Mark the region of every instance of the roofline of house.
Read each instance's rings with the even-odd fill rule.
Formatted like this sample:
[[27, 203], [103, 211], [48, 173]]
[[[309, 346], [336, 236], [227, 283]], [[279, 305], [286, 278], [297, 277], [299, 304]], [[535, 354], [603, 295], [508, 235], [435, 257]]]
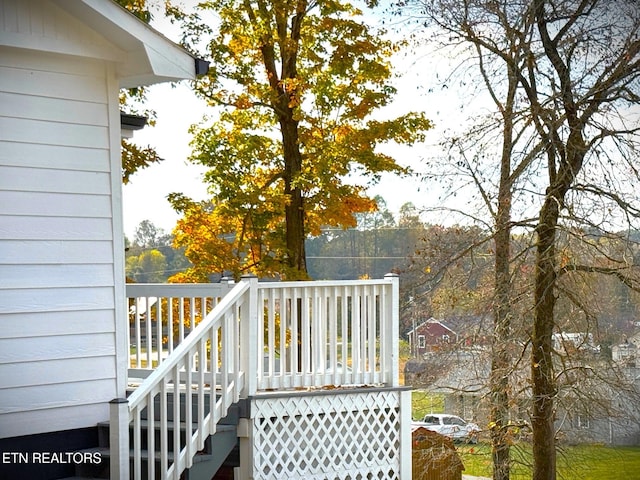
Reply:
[[[113, 0], [53, 0], [53, 2], [75, 17], [90, 25], [100, 34], [114, 42], [126, 53], [120, 63], [122, 70], [120, 77], [122, 89], [155, 83], [188, 79], [193, 80], [199, 75], [207, 74], [209, 67], [209, 62], [195, 56], [182, 46], [172, 41]], [[130, 55], [135, 50], [140, 54]]]
[[458, 334], [450, 328], [443, 323], [443, 322], [432, 317], [430, 317], [430, 318], [417, 325], [414, 329], [409, 330], [409, 332], [407, 332], [407, 335], [413, 334], [415, 330], [417, 330], [425, 325], [429, 323], [435, 323], [439, 324], [453, 334], [457, 336]]

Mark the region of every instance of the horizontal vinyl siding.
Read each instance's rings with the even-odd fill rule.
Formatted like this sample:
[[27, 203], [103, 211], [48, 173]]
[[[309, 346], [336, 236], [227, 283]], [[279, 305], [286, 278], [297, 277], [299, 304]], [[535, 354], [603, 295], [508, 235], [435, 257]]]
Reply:
[[0, 313], [35, 313], [53, 311], [86, 311], [89, 317], [93, 310], [114, 309], [113, 298], [113, 287], [106, 287], [58, 288], [34, 288], [8, 289], [0, 290], [3, 299]]
[[33, 265], [56, 264], [68, 265], [75, 264], [101, 264], [105, 263], [112, 264], [113, 260], [113, 246], [111, 241], [67, 240], [3, 240], [0, 252], [0, 264], [9, 265]]
[[[53, 99], [86, 102], [106, 105], [107, 93], [104, 87], [104, 77], [97, 62], [93, 70], [86, 69], [88, 62], [70, 57], [56, 56], [45, 57], [41, 55], [41, 61], [35, 64], [29, 61], [22, 51], [6, 49], [0, 59], [0, 90], [6, 94], [22, 94], [32, 98], [43, 97]], [[38, 111], [33, 106], [33, 100], [25, 100], [24, 111]], [[53, 113], [42, 113], [42, 115], [56, 115]]]
[[107, 264], [91, 265], [80, 264], [74, 265], [58, 265], [54, 264], [38, 265], [0, 265], [0, 289], [6, 288], [15, 289], [54, 288], [63, 288], [112, 287], [114, 283], [113, 270], [112, 266]]
[[34, 120], [0, 117], [0, 141], [16, 141], [21, 143], [54, 144], [76, 147], [88, 147], [97, 146], [101, 148], [108, 148], [107, 128], [84, 125], [75, 125]]
[[19, 239], [24, 240], [35, 240], [39, 239], [54, 240], [112, 240], [111, 219], [99, 218], [49, 217], [35, 216], [5, 216], [1, 219], [0, 228], [0, 240], [4, 239], [11, 240]]
[[[113, 355], [115, 351], [113, 345], [112, 333], [95, 334], [76, 335], [56, 336], [54, 342], [50, 341], [50, 337], [30, 337], [28, 343], [31, 350], [24, 350], [15, 339], [0, 339], [0, 364], [14, 364], [22, 362], [27, 362], [70, 359], [82, 359], [86, 357], [105, 356]], [[58, 380], [68, 373], [56, 370], [50, 370], [50, 383], [62, 383]], [[82, 361], [75, 362], [80, 370]], [[97, 377], [108, 372], [96, 372]], [[24, 399], [25, 403], [29, 403], [29, 399]]]
[[[4, 34], [4, 45], [54, 53], [59, 53], [79, 56], [87, 58], [101, 58], [119, 62], [127, 53], [116, 47], [101, 35], [92, 30], [80, 20], [72, 16], [49, 0], [1, 0], [0, 5], [0, 29]], [[73, 0], [62, 3], [72, 3], [77, 0]]]
[[49, 374], [50, 369], [63, 372], [54, 380], [59, 383], [69, 383], [83, 381], [92, 381], [98, 379], [112, 368], [113, 359], [109, 356], [100, 356], [98, 357], [86, 357], [80, 365], [72, 359], [52, 360], [23, 363], [20, 370], [13, 368], [11, 364], [0, 364], [0, 378], [3, 378], [5, 389], [12, 389], [54, 384]]
[[37, 434], [34, 429], [39, 426], [47, 426], [45, 431], [49, 432], [69, 430], [87, 427], [86, 418], [97, 418], [108, 419], [109, 413], [109, 404], [102, 402], [96, 403], [87, 403], [75, 405], [72, 409], [67, 406], [60, 408], [52, 408], [0, 414], [1, 438], [6, 438]]
[[109, 218], [111, 211], [111, 204], [109, 195], [91, 195], [38, 192], [13, 192], [0, 190], [0, 204], [4, 205], [3, 210], [4, 214], [13, 216], [24, 215], [33, 215], [33, 209], [30, 205], [34, 203], [38, 205], [38, 215], [53, 216], [99, 218]]
[[56, 170], [66, 170], [88, 172], [100, 172], [109, 173], [109, 151], [102, 149], [95, 149], [63, 146], [59, 145], [46, 145], [5, 142], [0, 150], [0, 164], [6, 167], [36, 168], [51, 169], [54, 165]]
[[23, 410], [25, 397], [38, 400], [30, 402], [30, 409], [37, 410], [66, 407], [71, 407], [88, 403], [99, 403], [109, 396], [114, 386], [114, 379], [100, 380], [94, 380], [86, 382], [72, 382], [65, 384], [41, 385], [33, 387], [24, 387], [0, 390], [0, 414], [19, 412]]
[[[4, 324], [0, 332], [0, 339], [59, 336], [113, 333], [113, 315], [111, 310], [95, 311], [89, 316], [83, 311], [42, 312], [36, 316], [27, 313], [2, 314]], [[29, 321], [29, 329], [25, 330], [23, 325]]]
[[[74, 100], [27, 95], [18, 93], [0, 92], [0, 116], [14, 117], [20, 111], [20, 117], [36, 120], [55, 122], [68, 123], [73, 119], [73, 123], [79, 123], [86, 125], [106, 127], [106, 104], [89, 101]], [[8, 70], [0, 68], [0, 72]], [[73, 113], [72, 117], [69, 112]]]
[[[61, 170], [51, 168], [0, 166], [0, 190], [17, 192], [72, 193], [90, 195], [97, 194], [106, 195], [110, 194], [108, 173], [96, 172]], [[33, 205], [31, 214], [40, 214], [38, 200], [42, 203], [43, 198], [34, 197], [26, 206]]]
[[4, 437], [91, 426], [107, 418], [108, 404], [117, 391], [116, 381], [114, 243], [106, 76], [100, 64], [62, 56], [48, 56], [0, 49], [0, 437]]

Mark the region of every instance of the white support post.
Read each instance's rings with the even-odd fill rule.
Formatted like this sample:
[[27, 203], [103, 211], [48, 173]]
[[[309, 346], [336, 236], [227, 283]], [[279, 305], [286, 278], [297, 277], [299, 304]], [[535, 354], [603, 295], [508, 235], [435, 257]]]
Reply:
[[253, 440], [251, 426], [252, 419], [240, 418], [237, 430], [239, 442], [240, 466], [234, 470], [234, 480], [253, 480], [253, 457], [254, 453], [253, 446]]
[[390, 334], [386, 340], [388, 349], [386, 352], [390, 357], [390, 365], [391, 371], [389, 374], [390, 382], [390, 386], [395, 387], [399, 386], [399, 276], [396, 274], [386, 274], [384, 278], [391, 281], [391, 299], [388, 299], [389, 307], [388, 318], [384, 319], [387, 324], [387, 331]]
[[400, 406], [399, 411], [399, 428], [400, 444], [399, 448], [400, 472], [399, 478], [403, 479], [412, 478], [412, 452], [411, 423], [411, 390], [403, 390], [398, 392]]
[[244, 398], [255, 395], [257, 391], [257, 380], [258, 357], [262, 358], [262, 349], [261, 344], [257, 341], [264, 332], [258, 332], [258, 316], [261, 311], [258, 304], [259, 299], [258, 290], [258, 277], [251, 275], [242, 276], [243, 281], [249, 282], [248, 301], [242, 306], [242, 315], [240, 327], [240, 366], [241, 370], [244, 374], [245, 382], [244, 388], [240, 396]]
[[118, 398], [110, 401], [110, 431], [109, 435], [110, 461], [110, 479], [114, 480], [129, 479], [129, 405], [127, 399], [123, 398]]

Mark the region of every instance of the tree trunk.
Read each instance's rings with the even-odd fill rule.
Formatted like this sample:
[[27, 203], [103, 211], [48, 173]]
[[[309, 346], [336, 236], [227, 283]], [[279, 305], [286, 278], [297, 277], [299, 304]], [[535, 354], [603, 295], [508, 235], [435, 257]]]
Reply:
[[510, 469], [509, 409], [511, 393], [510, 385], [511, 357], [511, 272], [510, 268], [511, 256], [511, 218], [512, 198], [511, 157], [513, 146], [514, 110], [514, 102], [517, 89], [517, 78], [510, 66], [508, 72], [509, 88], [504, 106], [501, 110], [504, 122], [500, 168], [501, 170], [495, 219], [494, 311], [494, 327], [492, 347], [490, 386], [491, 398], [490, 419], [492, 423], [491, 433], [494, 480], [509, 480]]
[[533, 324], [531, 365], [533, 396], [533, 408], [532, 415], [534, 480], [556, 480], [556, 460], [554, 415], [554, 400], [556, 393], [555, 378], [552, 355], [552, 336], [554, 325], [556, 267], [555, 250], [555, 232], [557, 225], [559, 212], [557, 199], [549, 193], [545, 202], [541, 209], [539, 223], [537, 229], [537, 241], [535, 283], [534, 326]]
[[[290, 91], [281, 83], [277, 88], [280, 92], [278, 108], [283, 142], [285, 194], [289, 200], [285, 208], [287, 260], [290, 271], [289, 275], [291, 280], [303, 280], [308, 279], [306, 263], [305, 240], [305, 209], [302, 191], [297, 183], [302, 171], [302, 156], [298, 130], [299, 126], [294, 114], [295, 104], [297, 100], [297, 86]], [[307, 6], [307, 0], [296, 0], [295, 13], [290, 20], [290, 39], [286, 39], [283, 34], [287, 29], [286, 19], [277, 18], [278, 28], [280, 35], [280, 46], [282, 58], [282, 73], [281, 80], [298, 80], [297, 66], [302, 24], [306, 16]]]
[[301, 172], [302, 166], [302, 157], [300, 152], [298, 136], [298, 126], [292, 115], [288, 118], [281, 118], [281, 127], [284, 151], [284, 175], [285, 187], [284, 192], [288, 199], [285, 209], [286, 242], [287, 252], [287, 266], [293, 271], [291, 280], [307, 279], [307, 274], [305, 244], [305, 215], [302, 191], [295, 183]]
[[[277, 25], [278, 36], [277, 41], [269, 34], [264, 35], [260, 49], [273, 97], [272, 106], [278, 117], [282, 139], [284, 165], [282, 175], [285, 184], [284, 191], [287, 201], [285, 208], [285, 232], [286, 254], [285, 259], [288, 280], [302, 280], [308, 278], [306, 263], [305, 240], [305, 209], [302, 191], [297, 183], [302, 170], [302, 158], [297, 121], [294, 114], [297, 91], [295, 84], [298, 78], [297, 68], [298, 54], [302, 24], [306, 16], [307, 8], [307, 0], [298, 0], [295, 6], [295, 15], [290, 12], [276, 9], [275, 21]], [[280, 66], [276, 60], [276, 49], [280, 54]], [[293, 82], [288, 87], [286, 82]], [[274, 48], [277, 42], [278, 49]]]
[[501, 166], [502, 172], [498, 196], [498, 205], [496, 215], [494, 289], [494, 328], [492, 346], [490, 386], [491, 402], [490, 419], [492, 426], [491, 430], [492, 454], [495, 480], [510, 480], [510, 445], [508, 435], [510, 393], [509, 382], [511, 363], [509, 344], [511, 339], [511, 301], [510, 244], [511, 231], [510, 224], [511, 207], [510, 158], [512, 144], [510, 121], [505, 119], [506, 128], [503, 138], [503, 150]]
[[509, 407], [509, 373], [511, 362], [508, 348], [511, 328], [510, 313], [510, 272], [509, 265], [510, 257], [509, 253], [510, 231], [508, 227], [497, 231], [495, 239], [496, 259], [495, 272], [494, 338], [492, 344], [492, 358], [490, 383], [491, 399], [490, 419], [492, 423], [491, 433], [494, 480], [509, 480], [510, 472], [510, 449], [508, 435]]

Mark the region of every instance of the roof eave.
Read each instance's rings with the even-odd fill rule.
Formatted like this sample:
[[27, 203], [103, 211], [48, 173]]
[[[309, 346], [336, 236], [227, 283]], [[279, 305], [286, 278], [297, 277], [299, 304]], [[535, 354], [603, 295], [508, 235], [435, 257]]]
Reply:
[[192, 55], [182, 47], [176, 44], [111, 0], [52, 0], [58, 5], [77, 18], [90, 25], [98, 33], [128, 54], [117, 63], [117, 71], [121, 87], [126, 88], [188, 79], [193, 80], [199, 74], [206, 73], [203, 62]]

